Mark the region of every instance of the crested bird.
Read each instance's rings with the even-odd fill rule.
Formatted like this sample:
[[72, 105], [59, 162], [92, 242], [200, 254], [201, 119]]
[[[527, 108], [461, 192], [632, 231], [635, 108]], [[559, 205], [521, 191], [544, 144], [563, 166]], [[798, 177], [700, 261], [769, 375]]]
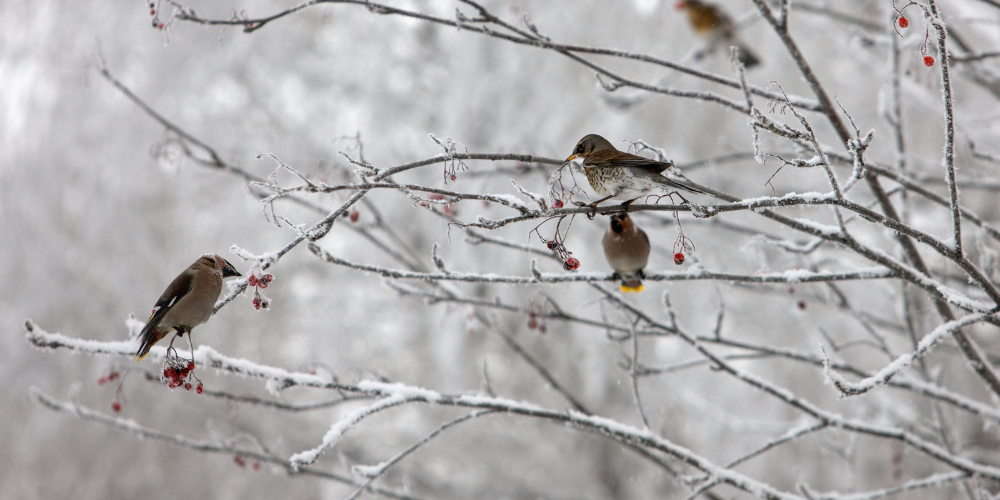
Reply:
[[724, 43], [726, 47], [734, 46], [738, 48], [738, 58], [745, 68], [749, 69], [759, 64], [760, 60], [736, 35], [734, 23], [731, 17], [718, 5], [697, 0], [681, 0], [676, 3], [676, 9], [681, 10], [687, 10], [689, 23], [697, 34], [707, 38], [709, 45], [705, 52], [710, 52], [715, 49], [717, 45]]
[[189, 334], [194, 327], [206, 322], [212, 316], [214, 306], [221, 292], [224, 278], [241, 276], [234, 266], [221, 256], [214, 254], [205, 254], [176, 277], [169, 285], [157, 301], [148, 320], [140, 334], [140, 346], [136, 356], [138, 361], [144, 358], [149, 352], [152, 346], [173, 331], [178, 336]]
[[581, 139], [576, 145], [571, 156], [567, 157], [567, 162], [582, 157], [584, 171], [591, 186], [601, 198], [590, 205], [595, 208], [600, 203], [609, 199], [624, 199], [623, 208], [627, 211], [628, 206], [637, 199], [655, 189], [681, 189], [700, 194], [705, 194], [703, 190], [669, 179], [660, 173], [674, 165], [670, 162], [662, 162], [619, 151], [607, 140], [597, 134], [589, 134]]
[[628, 292], [638, 292], [643, 290], [641, 279], [644, 278], [643, 271], [647, 264], [650, 251], [650, 244], [647, 234], [635, 224], [631, 217], [626, 213], [610, 215], [610, 225], [604, 234], [602, 244], [606, 259], [614, 271], [614, 277], [622, 279], [620, 290]]

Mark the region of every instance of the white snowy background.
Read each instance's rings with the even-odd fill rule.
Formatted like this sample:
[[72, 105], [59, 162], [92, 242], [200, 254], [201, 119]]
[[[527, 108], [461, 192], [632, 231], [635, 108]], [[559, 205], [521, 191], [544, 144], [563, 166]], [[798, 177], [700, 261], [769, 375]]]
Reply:
[[[264, 178], [276, 168], [267, 152], [311, 178], [334, 184], [357, 180], [340, 151], [357, 158], [359, 135], [366, 161], [383, 168], [441, 154], [429, 134], [461, 143], [460, 151], [566, 157], [583, 134], [599, 133], [618, 145], [641, 139], [664, 150], [679, 166], [754, 150], [747, 116], [708, 102], [623, 90], [609, 94], [599, 87], [592, 71], [556, 53], [418, 21], [374, 14], [357, 5], [320, 5], [247, 33], [180, 22], [153, 30], [147, 2], [52, 2], [0, 1], [0, 417], [0, 499], [67, 498], [343, 498], [353, 490], [338, 483], [237, 466], [231, 455], [198, 453], [48, 410], [29, 398], [29, 387], [109, 413], [116, 388], [96, 382], [111, 369], [158, 369], [155, 362], [37, 350], [23, 340], [27, 317], [49, 332], [105, 341], [126, 340], [128, 314], [143, 320], [168, 281], [203, 253], [220, 253], [245, 273], [248, 265], [228, 251], [235, 244], [257, 254], [277, 250], [297, 234], [268, 221], [243, 179], [186, 161], [161, 127], [99, 74], [100, 59], [117, 78], [167, 119], [218, 151], [222, 159]], [[447, 393], [475, 393], [485, 387], [484, 369], [498, 395], [563, 410], [568, 405], [493, 333], [478, 329], [470, 308], [400, 296], [378, 277], [321, 262], [302, 245], [272, 267], [271, 310], [258, 313], [242, 295], [194, 332], [194, 341], [229, 355], [291, 370], [323, 369], [351, 382], [377, 377]], [[545, 422], [494, 416], [457, 426], [409, 458], [378, 483], [425, 498], [684, 498], [686, 490], [656, 467], [608, 439]], [[826, 285], [737, 285], [715, 281], [649, 282], [646, 292], [625, 299], [663, 320], [662, 295], [668, 290], [679, 324], [700, 335], [711, 335], [721, 303], [725, 305], [724, 336], [819, 355], [819, 346], [871, 339], [856, 317], [867, 317], [898, 353], [908, 352], [897, 279], [838, 283], [854, 309], [846, 314]], [[639, 381], [653, 431], [722, 465], [808, 420], [789, 407], [703, 365]], [[825, 2], [830, 9], [879, 25], [878, 31], [793, 6], [792, 31], [819, 77], [862, 130], [876, 130], [868, 159], [889, 166], [895, 161], [892, 129], [884, 118], [891, 69], [888, 52], [893, 12], [889, 1]], [[135, 372], [125, 378], [121, 415], [146, 426], [205, 440], [253, 435], [282, 457], [314, 446], [344, 409], [297, 413], [225, 402], [149, 383]], [[483, 4], [515, 25], [526, 13], [543, 34], [561, 42], [621, 49], [681, 62], [701, 46], [681, 13], [668, 1], [494, 0]], [[698, 247], [680, 268], [672, 263], [676, 227], [668, 213], [635, 215], [654, 241], [651, 271], [706, 270], [749, 275], [802, 268], [855, 269], [874, 265], [830, 244], [810, 255], [792, 254], [762, 243], [755, 231], [803, 242], [811, 240], [747, 211], [700, 221], [680, 213], [685, 232]], [[821, 433], [744, 464], [739, 471], [794, 494], [799, 481], [818, 491], [865, 492], [948, 469], [893, 441]], [[525, 315], [485, 311], [597, 414], [640, 427], [628, 372], [619, 365], [632, 344], [610, 341], [603, 330], [549, 320], [545, 335], [528, 328]], [[462, 234], [396, 192], [384, 190], [366, 198], [430, 270], [433, 243], [450, 270], [527, 276], [534, 256], [489, 245], [469, 245]], [[910, 172], [946, 197], [941, 151], [944, 140], [939, 65], [924, 67], [919, 49], [926, 25], [913, 8], [901, 49], [903, 114]], [[909, 428], [933, 412], [931, 404], [883, 387], [865, 396], [841, 399], [815, 366], [765, 359], [738, 365], [844, 417]], [[444, 408], [410, 406], [371, 418], [321, 460], [329, 470], [381, 462], [459, 413]], [[996, 183], [998, 164], [973, 159], [967, 142], [999, 155], [1000, 108], [994, 95], [955, 70], [959, 175]], [[746, 75], [754, 86], [776, 81], [790, 94], [813, 97], [779, 40], [748, 0], [723, 0], [764, 63]], [[454, 284], [468, 296], [525, 306], [545, 292], [580, 315], [600, 320], [601, 296], [586, 284], [527, 286]], [[763, 166], [747, 156], [684, 170], [689, 179], [743, 198], [767, 196], [778, 159]], [[1000, 10], [981, 1], [940, 2], [948, 22], [985, 53], [1000, 47]], [[544, 194], [551, 165], [528, 173], [482, 177], [474, 174], [515, 163], [471, 161], [449, 190], [517, 195], [509, 180]], [[963, 414], [947, 417], [960, 454], [998, 466], [996, 428]], [[649, 65], [593, 58], [637, 80], [742, 99], [740, 92]], [[608, 218], [575, 218], [566, 244], [586, 272], [609, 272], [598, 244]], [[992, 406], [996, 402], [948, 342], [931, 364], [943, 384]], [[400, 265], [339, 222], [319, 245], [345, 259], [396, 268]], [[294, 4], [277, 0], [187, 3], [202, 17], [271, 14]], [[819, 169], [785, 167], [772, 183], [777, 194], [830, 190]], [[948, 209], [917, 200], [907, 215], [915, 227], [946, 240], [951, 229]], [[681, 342], [665, 340], [642, 344], [650, 365], [665, 366], [697, 358]], [[202, 373], [207, 388], [270, 397], [258, 381]], [[988, 222], [1000, 217], [994, 191], [967, 188], [962, 202]], [[488, 234], [543, 250], [529, 220]], [[456, 205], [458, 219], [511, 216], [514, 211], [473, 201]], [[469, 7], [447, 0], [389, 3], [445, 17]], [[861, 221], [856, 234], [899, 255], [888, 230]], [[440, 164], [405, 173], [396, 180], [443, 187]], [[736, 74], [723, 54], [684, 63], [732, 79]], [[863, 347], [839, 355], [873, 371], [890, 361]], [[277, 214], [308, 227], [320, 217], [293, 204], [277, 202]], [[968, 498], [968, 490], [955, 485], [905, 494], [907, 498]], [[927, 253], [929, 266], [960, 288], [966, 279], [938, 255]], [[914, 321], [923, 335], [941, 322], [925, 298]], [[822, 142], [843, 153], [828, 121], [807, 113]], [[832, 224], [829, 207], [792, 208], [780, 212]], [[279, 396], [284, 401], [316, 401], [332, 395], [292, 388]], [[995, 357], [996, 327], [969, 328]], [[762, 141], [769, 152], [796, 154], [789, 143], [769, 136]], [[348, 198], [341, 193], [309, 196], [330, 210]], [[372, 224], [375, 214], [359, 205], [359, 224]], [[559, 265], [541, 258], [542, 271], [561, 272]], [[731, 488], [716, 490], [726, 498], [748, 496]], [[296, 185], [296, 177], [281, 173], [282, 185]], [[721, 223], [754, 229], [748, 232], [720, 228]]]

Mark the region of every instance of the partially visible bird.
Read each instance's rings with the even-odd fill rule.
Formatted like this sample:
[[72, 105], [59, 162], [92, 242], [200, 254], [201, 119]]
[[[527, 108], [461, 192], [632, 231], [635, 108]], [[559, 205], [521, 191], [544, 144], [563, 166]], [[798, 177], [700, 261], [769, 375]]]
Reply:
[[582, 158], [584, 170], [591, 187], [602, 198], [590, 204], [594, 208], [600, 203], [609, 199], [624, 199], [623, 207], [627, 210], [628, 204], [656, 189], [681, 189], [700, 194], [705, 194], [703, 190], [669, 179], [660, 173], [674, 165], [669, 162], [662, 162], [619, 151], [607, 140], [597, 134], [591, 134], [582, 138], [575, 147], [572, 154], [566, 161]]
[[157, 301], [147, 322], [140, 334], [141, 343], [137, 355], [137, 361], [143, 359], [149, 352], [152, 346], [175, 330], [179, 337], [191, 332], [194, 327], [206, 322], [212, 315], [214, 306], [222, 290], [223, 278], [242, 276], [229, 262], [219, 255], [205, 254], [173, 280]]
[[718, 45], [722, 44], [727, 48], [735, 45], [738, 49], [738, 58], [745, 68], [749, 69], [759, 64], [760, 60], [747, 46], [737, 38], [732, 18], [727, 14], [716, 4], [702, 2], [701, 0], [681, 0], [676, 3], [676, 9], [681, 10], [687, 10], [690, 24], [696, 33], [708, 39], [709, 45], [705, 52], [713, 51]]
[[647, 264], [650, 251], [650, 244], [647, 234], [637, 226], [627, 213], [610, 215], [610, 226], [603, 236], [602, 244], [606, 259], [615, 272], [615, 276], [622, 278], [621, 290], [627, 292], [638, 292], [643, 290], [641, 279], [644, 278], [643, 271]]

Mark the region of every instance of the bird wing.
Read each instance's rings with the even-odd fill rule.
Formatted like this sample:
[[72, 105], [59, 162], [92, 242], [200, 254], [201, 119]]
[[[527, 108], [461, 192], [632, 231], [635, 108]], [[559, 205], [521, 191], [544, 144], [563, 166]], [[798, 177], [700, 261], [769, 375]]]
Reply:
[[631, 168], [631, 171], [635, 176], [647, 178], [659, 184], [677, 189], [681, 189], [698, 194], [707, 194], [705, 191], [683, 183], [675, 181], [659, 173], [655, 173], [646, 169], [640, 168]]
[[178, 302], [181, 298], [190, 293], [194, 285], [194, 270], [189, 268], [176, 277], [170, 284], [160, 297], [154, 307], [151, 315], [140, 334], [141, 344], [137, 356], [140, 359], [144, 357], [152, 346], [158, 339], [156, 335], [156, 329], [163, 318]]
[[655, 173], [659, 173], [673, 166], [673, 162], [662, 162], [615, 150], [616, 151], [596, 151], [586, 158], [584, 165], [590, 167], [608, 168], [615, 167], [626, 167], [640, 169]]

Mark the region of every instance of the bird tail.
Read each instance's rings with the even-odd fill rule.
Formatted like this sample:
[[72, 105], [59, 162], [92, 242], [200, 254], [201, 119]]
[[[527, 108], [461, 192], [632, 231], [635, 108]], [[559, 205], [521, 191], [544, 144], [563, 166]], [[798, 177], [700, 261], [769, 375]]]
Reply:
[[144, 327], [140, 334], [140, 346], [136, 356], [137, 363], [147, 356], [152, 346], [161, 338], [156, 330], [154, 322], [150, 321]]
[[630, 277], [622, 280], [620, 288], [622, 292], [632, 292], [637, 293], [645, 290], [640, 279], [636, 277]]

